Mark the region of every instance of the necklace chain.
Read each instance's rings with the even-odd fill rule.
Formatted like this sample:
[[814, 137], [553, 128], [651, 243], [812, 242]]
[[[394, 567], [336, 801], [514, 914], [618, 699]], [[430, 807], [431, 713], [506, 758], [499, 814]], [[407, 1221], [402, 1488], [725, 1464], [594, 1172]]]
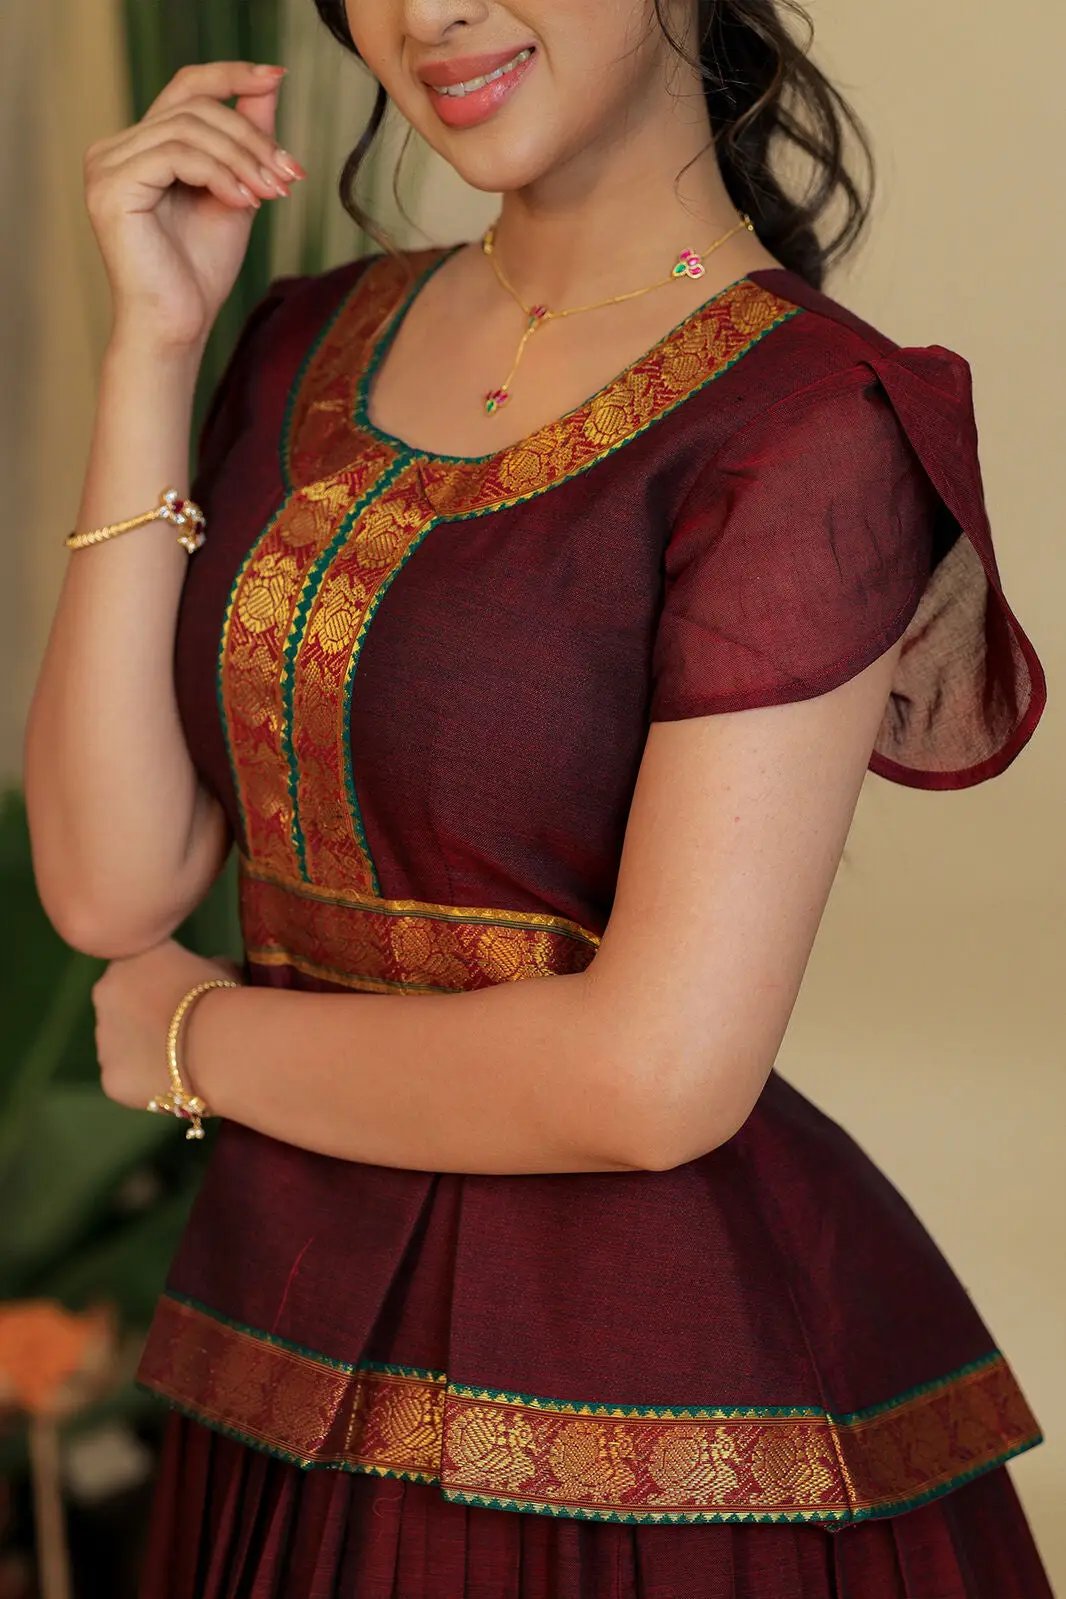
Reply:
[[510, 371], [502, 383], [485, 395], [483, 403], [486, 414], [494, 415], [510, 399], [510, 387], [529, 339], [547, 322], [632, 300], [676, 280], [687, 278], [697, 279], [705, 275], [704, 259], [744, 227], [754, 233], [754, 226], [749, 216], [742, 212], [738, 222], [713, 242], [701, 253], [686, 248], [679, 254], [669, 274], [643, 287], [585, 305], [554, 309], [538, 303], [527, 306], [504, 272], [496, 254], [496, 223], [490, 224], [482, 238], [482, 248], [499, 283], [518, 305], [527, 319]]

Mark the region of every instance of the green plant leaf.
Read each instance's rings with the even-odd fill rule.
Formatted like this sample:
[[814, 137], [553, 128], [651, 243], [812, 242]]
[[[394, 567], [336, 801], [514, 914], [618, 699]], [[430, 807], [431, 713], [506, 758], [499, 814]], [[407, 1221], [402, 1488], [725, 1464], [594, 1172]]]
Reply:
[[187, 1186], [139, 1215], [112, 1226], [102, 1238], [46, 1270], [35, 1283], [33, 1292], [56, 1299], [74, 1310], [102, 1301], [118, 1306], [124, 1327], [147, 1326], [164, 1283], [168, 1266], [176, 1248], [198, 1185], [198, 1175], [190, 1171]]
[[124, 1109], [107, 1100], [99, 1088], [67, 1086], [54, 1089], [37, 1104], [23, 1141], [0, 1185], [0, 1205], [5, 1223], [0, 1239], [0, 1286], [10, 1292], [38, 1273], [45, 1262], [62, 1260], [83, 1241], [98, 1216], [108, 1208], [118, 1184], [130, 1172], [148, 1161], [179, 1132], [173, 1120]]
[[24, 802], [18, 792], [10, 791], [0, 797], [0, 953], [0, 1014], [4, 1016], [3, 1055], [0, 1064], [0, 1172], [9, 1149], [19, 1102], [31, 1101], [38, 1087], [57, 1076], [92, 1082], [98, 1074], [88, 993], [103, 964], [75, 954], [56, 934], [40, 905], [35, 884]]

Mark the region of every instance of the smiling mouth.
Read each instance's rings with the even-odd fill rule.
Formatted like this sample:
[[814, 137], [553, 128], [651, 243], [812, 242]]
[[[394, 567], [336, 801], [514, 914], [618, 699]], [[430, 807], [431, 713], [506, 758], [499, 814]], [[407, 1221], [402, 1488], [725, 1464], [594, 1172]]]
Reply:
[[452, 97], [464, 97], [509, 74], [531, 57], [534, 52], [531, 46], [520, 51], [512, 59], [490, 73], [454, 85], [442, 86], [432, 85], [435, 93]]

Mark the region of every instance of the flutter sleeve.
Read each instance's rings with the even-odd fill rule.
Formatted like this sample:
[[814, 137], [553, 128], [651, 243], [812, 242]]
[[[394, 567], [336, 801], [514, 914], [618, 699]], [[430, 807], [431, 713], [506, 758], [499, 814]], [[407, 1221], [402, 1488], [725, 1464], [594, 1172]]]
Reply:
[[904, 643], [869, 766], [897, 783], [932, 789], [962, 788], [999, 774], [1029, 739], [1047, 700], [1041, 663], [1003, 594], [984, 501], [969, 367], [963, 358], [939, 346], [875, 353], [788, 396], [738, 429], [698, 474], [670, 530], [665, 553], [663, 602], [653, 646], [651, 722], [802, 700], [829, 690], [856, 675], [901, 637]]

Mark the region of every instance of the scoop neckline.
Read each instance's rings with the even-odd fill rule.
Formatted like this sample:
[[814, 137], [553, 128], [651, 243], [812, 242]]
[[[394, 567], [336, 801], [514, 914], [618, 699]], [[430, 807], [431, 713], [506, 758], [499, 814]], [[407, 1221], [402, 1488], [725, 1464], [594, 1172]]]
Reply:
[[665, 333], [596, 390], [568, 410], [519, 439], [481, 455], [454, 455], [423, 448], [377, 425], [370, 416], [369, 407], [373, 380], [424, 284], [468, 241], [461, 241], [448, 247], [417, 274], [416, 278], [370, 342], [367, 357], [357, 384], [353, 420], [358, 429], [404, 455], [442, 464], [480, 466], [501, 459], [514, 452], [534, 447], [538, 440], [569, 425], [581, 413], [603, 401], [626, 382], [638, 367], [668, 346], [715, 305], [746, 283], [752, 283], [765, 273], [788, 272], [783, 268], [756, 268], [744, 273], [698, 304]]

